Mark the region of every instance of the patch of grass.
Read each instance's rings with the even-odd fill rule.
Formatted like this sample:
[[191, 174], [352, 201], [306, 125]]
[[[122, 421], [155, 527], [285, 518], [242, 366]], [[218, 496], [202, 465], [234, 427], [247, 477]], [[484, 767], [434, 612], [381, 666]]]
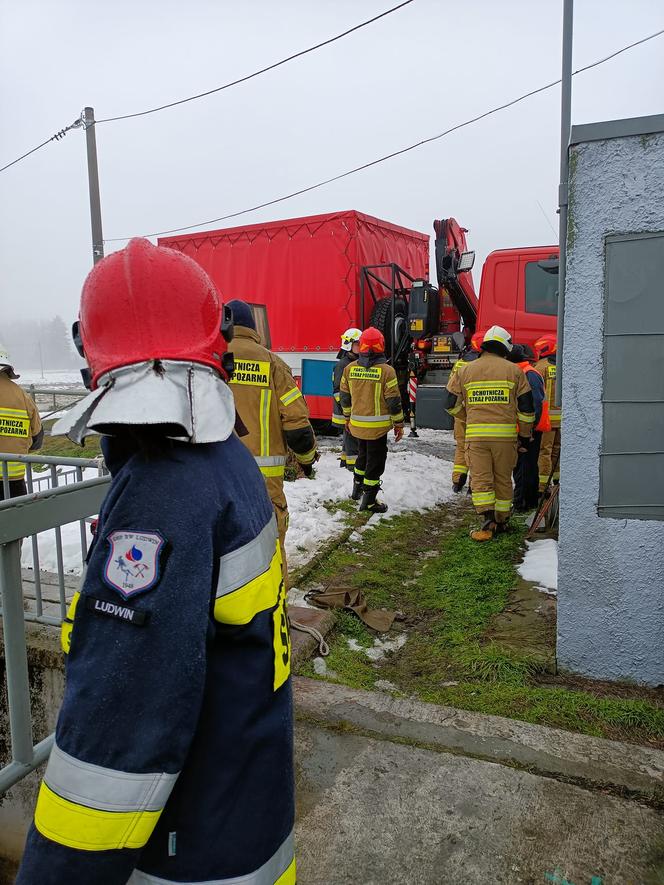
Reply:
[[[368, 648], [373, 642], [373, 634], [349, 612], [338, 613], [327, 664], [339, 681], [357, 688], [371, 689], [377, 679], [388, 679], [402, 692], [430, 702], [606, 737], [664, 746], [664, 708], [651, 700], [638, 698], [639, 689], [620, 686], [626, 697], [610, 696], [610, 686], [600, 689], [583, 680], [572, 690], [548, 674], [546, 686], [537, 681], [548, 668], [554, 649], [542, 644], [542, 655], [524, 652], [490, 638], [492, 620], [503, 611], [519, 581], [515, 566], [521, 555], [524, 531], [520, 523], [491, 543], [478, 545], [469, 538], [468, 531], [476, 518], [465, 509], [439, 508], [429, 511], [405, 514], [376, 524], [364, 532], [354, 552], [343, 545], [334, 550], [309, 579], [332, 586], [347, 586], [363, 588], [369, 605], [402, 611], [408, 639], [403, 648], [376, 663], [348, 647], [349, 637]], [[297, 669], [302, 675], [315, 676], [309, 662]]]
[[54, 420], [48, 420], [44, 422], [45, 433], [42, 447], [34, 455], [43, 455], [51, 457], [84, 458], [94, 458], [101, 454], [100, 442], [101, 436], [95, 435], [86, 438], [84, 447], [79, 446], [72, 442], [65, 436], [52, 436], [48, 433], [53, 425]]

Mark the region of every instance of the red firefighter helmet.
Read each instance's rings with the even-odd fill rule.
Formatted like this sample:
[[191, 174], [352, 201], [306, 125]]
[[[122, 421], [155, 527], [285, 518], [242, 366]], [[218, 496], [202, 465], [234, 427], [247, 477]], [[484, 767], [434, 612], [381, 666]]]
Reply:
[[472, 335], [471, 340], [471, 346], [472, 350], [479, 353], [481, 350], [481, 345], [484, 339], [484, 332], [477, 331]]
[[538, 359], [554, 355], [557, 351], [557, 337], [553, 334], [548, 334], [540, 337], [534, 344], [534, 348]]
[[227, 380], [229, 372], [224, 355], [232, 335], [232, 314], [222, 304], [220, 295], [213, 282], [198, 264], [178, 251], [152, 245], [147, 239], [131, 239], [125, 248], [106, 257], [94, 267], [86, 279], [82, 291], [78, 323], [74, 323], [74, 337], [77, 347], [88, 363], [90, 370], [89, 387], [96, 389], [100, 376], [113, 369], [157, 359], [200, 363], [214, 368]]
[[385, 349], [385, 342], [383, 334], [376, 328], [370, 326], [361, 333], [360, 340], [360, 353], [366, 353], [370, 352], [377, 353], [384, 353]]

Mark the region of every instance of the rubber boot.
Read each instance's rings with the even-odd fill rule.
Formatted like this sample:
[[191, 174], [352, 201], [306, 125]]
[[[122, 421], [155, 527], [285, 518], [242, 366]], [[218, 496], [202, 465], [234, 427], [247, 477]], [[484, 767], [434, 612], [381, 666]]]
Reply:
[[365, 487], [359, 509], [361, 511], [368, 510], [372, 513], [383, 513], [387, 512], [388, 508], [386, 504], [376, 500], [380, 486], [375, 486]]
[[467, 473], [461, 473], [457, 481], [453, 483], [452, 487], [454, 492], [457, 493], [461, 492], [462, 489], [466, 483], [467, 479]]
[[345, 457], [341, 457], [339, 460], [339, 467], [343, 469], [347, 468], [347, 465]]
[[358, 501], [362, 498], [363, 488], [363, 478], [360, 476], [354, 476], [353, 481], [353, 486], [351, 494], [351, 499], [354, 501]]
[[485, 542], [493, 539], [497, 529], [497, 525], [495, 521], [495, 516], [494, 511], [484, 512], [484, 522], [480, 528], [470, 532], [470, 537], [477, 542]]

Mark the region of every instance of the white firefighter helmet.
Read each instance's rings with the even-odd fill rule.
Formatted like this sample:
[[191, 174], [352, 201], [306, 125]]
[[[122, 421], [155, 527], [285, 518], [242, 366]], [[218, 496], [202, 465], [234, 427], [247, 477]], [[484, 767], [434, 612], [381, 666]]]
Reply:
[[16, 380], [19, 376], [14, 370], [14, 368], [8, 353], [4, 346], [0, 345], [0, 372], [4, 372], [11, 378]]
[[347, 351], [351, 351], [353, 343], [358, 342], [361, 336], [361, 330], [353, 327], [346, 330], [341, 337], [341, 349]]
[[508, 353], [512, 351], [513, 345], [510, 333], [505, 328], [495, 325], [488, 329], [484, 336], [482, 344], [482, 349], [488, 342], [494, 342], [503, 346]]

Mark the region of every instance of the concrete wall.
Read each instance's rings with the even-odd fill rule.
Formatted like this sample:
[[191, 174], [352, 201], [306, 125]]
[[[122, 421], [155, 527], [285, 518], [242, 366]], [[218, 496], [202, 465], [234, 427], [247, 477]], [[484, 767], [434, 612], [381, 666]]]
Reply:
[[596, 678], [633, 680], [651, 685], [664, 684], [664, 522], [601, 518], [596, 514], [599, 497], [599, 457], [602, 435], [603, 326], [604, 306], [604, 237], [608, 234], [664, 230], [664, 133], [587, 142], [571, 148], [566, 311], [564, 337], [563, 420], [561, 470], [562, 498], [561, 502], [558, 610], [558, 658], [560, 667]]
[[[27, 624], [28, 646], [28, 660], [34, 744], [53, 733], [64, 690], [64, 660], [59, 641], [59, 629]], [[21, 857], [26, 836], [33, 814], [43, 768], [26, 777], [0, 798], [0, 885], [13, 882], [16, 866]], [[4, 650], [2, 646], [0, 630], [0, 677], [2, 684], [0, 691], [0, 767], [10, 762], [9, 725], [8, 720], [6, 688], [4, 684]]]

